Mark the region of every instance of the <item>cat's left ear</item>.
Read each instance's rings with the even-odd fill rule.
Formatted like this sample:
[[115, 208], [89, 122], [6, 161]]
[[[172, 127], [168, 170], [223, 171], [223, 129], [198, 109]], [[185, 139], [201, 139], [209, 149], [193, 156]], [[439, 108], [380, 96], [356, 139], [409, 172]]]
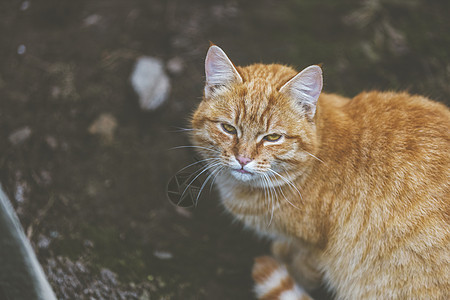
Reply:
[[229, 85], [233, 83], [242, 83], [242, 78], [236, 69], [231, 61], [222, 49], [216, 45], [212, 45], [209, 49], [205, 61], [205, 72], [206, 76], [205, 91], [205, 97], [209, 98], [214, 90], [216, 88]]
[[281, 87], [280, 92], [288, 94], [291, 97], [299, 104], [306, 113], [307, 117], [312, 120], [315, 114], [318, 99], [322, 89], [323, 85], [322, 71], [320, 67], [316, 65], [307, 67]]

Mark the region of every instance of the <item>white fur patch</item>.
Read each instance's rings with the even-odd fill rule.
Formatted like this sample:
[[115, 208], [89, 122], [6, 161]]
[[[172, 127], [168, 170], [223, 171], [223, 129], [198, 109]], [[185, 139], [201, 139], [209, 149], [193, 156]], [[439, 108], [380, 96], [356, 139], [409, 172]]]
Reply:
[[283, 280], [289, 277], [289, 275], [285, 267], [279, 267], [279, 268], [272, 272], [270, 276], [262, 283], [258, 283], [255, 287], [255, 292], [258, 297], [261, 297], [280, 285], [282, 281]]
[[287, 290], [280, 294], [279, 300], [298, 300], [302, 298], [303, 296], [307, 295], [305, 291], [298, 286], [296, 285], [294, 285], [293, 289]]

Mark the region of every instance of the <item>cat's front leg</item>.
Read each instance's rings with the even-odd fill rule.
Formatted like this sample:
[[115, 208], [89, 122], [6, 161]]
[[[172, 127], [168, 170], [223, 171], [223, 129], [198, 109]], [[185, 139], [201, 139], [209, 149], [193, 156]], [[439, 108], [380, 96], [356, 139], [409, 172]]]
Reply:
[[312, 291], [316, 289], [320, 286], [322, 279], [322, 275], [318, 269], [318, 265], [317, 258], [318, 252], [309, 246], [296, 241], [277, 240], [272, 243], [271, 251], [276, 259], [286, 265], [288, 271], [295, 281], [307, 291]]

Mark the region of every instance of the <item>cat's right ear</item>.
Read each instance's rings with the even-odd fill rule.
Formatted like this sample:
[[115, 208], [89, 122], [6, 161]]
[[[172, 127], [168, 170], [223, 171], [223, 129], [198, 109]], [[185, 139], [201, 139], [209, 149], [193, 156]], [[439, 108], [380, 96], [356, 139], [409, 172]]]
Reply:
[[295, 99], [297, 103], [302, 109], [306, 114], [307, 117], [312, 120], [315, 114], [318, 99], [322, 89], [323, 85], [322, 69], [318, 65], [314, 65], [308, 67], [303, 70], [281, 87], [280, 92], [286, 93]]
[[216, 45], [212, 45], [209, 49], [206, 57], [205, 64], [206, 83], [205, 84], [205, 97], [208, 98], [211, 96], [214, 90], [220, 87], [226, 86], [233, 83], [242, 83], [242, 78], [230, 60], [222, 49]]

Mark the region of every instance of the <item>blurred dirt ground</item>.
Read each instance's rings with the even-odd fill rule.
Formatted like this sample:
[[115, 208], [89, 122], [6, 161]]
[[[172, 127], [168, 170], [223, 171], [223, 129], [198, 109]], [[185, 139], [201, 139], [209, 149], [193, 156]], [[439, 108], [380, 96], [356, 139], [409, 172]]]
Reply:
[[[0, 181], [8, 193], [58, 298], [65, 299], [252, 299], [250, 273], [253, 257], [268, 252], [268, 244], [233, 223], [220, 207], [215, 192], [207, 190], [195, 209], [178, 209], [167, 200], [166, 187], [171, 176], [194, 160], [191, 149], [168, 150], [176, 146], [189, 145], [187, 135], [179, 128], [187, 128], [190, 114], [200, 100], [203, 86], [203, 60], [210, 41], [220, 45], [238, 66], [258, 62], [278, 62], [292, 65], [300, 69], [311, 64], [323, 63], [326, 91], [352, 96], [365, 89], [404, 90], [429, 96], [448, 105], [450, 93], [450, 40], [449, 1], [403, 0], [332, 1], [292, 0], [233, 1], [77, 0], [13, 0], [0, 2]], [[168, 66], [172, 88], [168, 102], [154, 112], [142, 112], [130, 86], [129, 77], [136, 59], [143, 55], [158, 57]], [[106, 120], [106, 132], [93, 129], [100, 120]]]

